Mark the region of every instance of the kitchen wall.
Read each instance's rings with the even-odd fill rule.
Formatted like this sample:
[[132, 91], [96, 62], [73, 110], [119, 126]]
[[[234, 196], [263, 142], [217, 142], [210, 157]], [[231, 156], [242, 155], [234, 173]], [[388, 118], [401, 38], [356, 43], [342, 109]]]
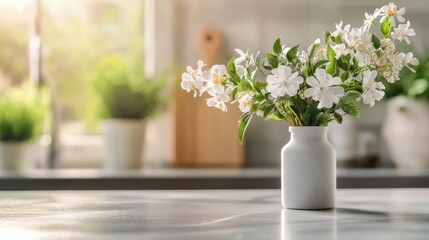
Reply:
[[[283, 43], [292, 46], [300, 43], [304, 49], [317, 38], [323, 38], [323, 31], [327, 29], [331, 30], [335, 28], [334, 24], [343, 21], [357, 27], [362, 25], [365, 12], [372, 12], [375, 8], [390, 3], [386, 1], [362, 0], [359, 1], [331, 0], [314, 1], [310, 0], [167, 0], [149, 0], [150, 10], [153, 14], [155, 25], [152, 34], [155, 44], [154, 51], [150, 60], [158, 69], [175, 64], [181, 71], [187, 65], [195, 63], [200, 57], [198, 38], [199, 33], [206, 27], [218, 29], [223, 33], [225, 41], [224, 46], [225, 56], [230, 57], [234, 55], [233, 48], [250, 49], [252, 52], [270, 50], [273, 40], [281, 35]], [[256, 119], [250, 126], [246, 140], [247, 164], [251, 166], [278, 165], [278, 154], [280, 149], [288, 140], [289, 136], [286, 123]], [[426, 40], [429, 35], [427, 28], [429, 21], [429, 5], [426, 0], [415, 0], [411, 1], [395, 1], [401, 6], [406, 6], [406, 13], [414, 28], [418, 36], [412, 40], [419, 52], [427, 45]], [[380, 104], [372, 109], [364, 107], [359, 123], [360, 129], [374, 131], [379, 142], [378, 132], [385, 113], [385, 104]], [[384, 159], [389, 158], [383, 145], [379, 143], [380, 153]], [[165, 131], [165, 138], [169, 138], [169, 131]], [[226, 62], [227, 58], [220, 61]]]

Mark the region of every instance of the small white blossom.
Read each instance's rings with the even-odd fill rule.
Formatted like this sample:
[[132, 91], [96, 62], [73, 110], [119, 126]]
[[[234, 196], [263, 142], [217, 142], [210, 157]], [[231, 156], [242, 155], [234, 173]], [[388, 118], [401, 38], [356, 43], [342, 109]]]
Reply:
[[324, 70], [320, 68], [316, 70], [316, 77], [311, 76], [307, 78], [306, 83], [312, 87], [307, 89], [304, 92], [304, 96], [307, 98], [312, 97], [314, 100], [319, 101], [318, 107], [319, 109], [324, 108], [331, 108], [335, 102], [336, 105], [340, 100], [340, 99], [344, 94], [344, 88], [337, 85], [341, 84], [341, 79], [338, 77], [333, 77]]
[[211, 69], [203, 72], [203, 78], [207, 83], [206, 88], [208, 93], [212, 96], [223, 93], [225, 90], [223, 83], [227, 77], [226, 72], [227, 74], [226, 67], [223, 65], [213, 65]]
[[250, 66], [255, 66], [257, 57], [259, 56], [259, 51], [255, 57], [254, 58], [253, 54], [249, 54], [249, 49], [247, 49], [246, 53], [243, 51], [239, 49], [235, 49], [235, 50], [239, 55], [239, 57], [234, 60], [234, 64], [237, 65], [238, 65], [244, 62], [247, 69]]
[[338, 44], [332, 47], [332, 48], [336, 54], [336, 59], [338, 59], [342, 56], [344, 56], [348, 54], [349, 52], [345, 45], [346, 44]]
[[335, 31], [331, 33], [331, 36], [337, 37], [338, 36], [343, 37], [347, 31], [348, 32], [349, 32], [351, 27], [350, 26], [349, 24], [345, 25], [343, 30], [342, 26], [343, 24], [343, 22], [342, 21], [338, 24], [334, 24], [336, 25], [336, 29]]
[[276, 98], [285, 96], [287, 94], [290, 96], [296, 96], [300, 84], [303, 83], [303, 79], [298, 72], [292, 72], [292, 70], [289, 66], [279, 65], [277, 69], [272, 69], [272, 75], [267, 75], [267, 91], [270, 92], [273, 97]]
[[409, 65], [407, 64], [415, 65], [419, 65], [419, 61], [418, 59], [414, 57], [412, 52], [410, 52], [406, 54], [404, 58], [404, 65]]
[[385, 86], [380, 82], [376, 82], [375, 79], [377, 75], [377, 73], [375, 70], [371, 71], [367, 70], [368, 71], [363, 72], [362, 81], [362, 86], [363, 92], [362, 96], [363, 102], [364, 104], [368, 104], [372, 107], [375, 103], [375, 101], [380, 101], [384, 96], [385, 92], [381, 90], [385, 89]]
[[241, 92], [238, 98], [239, 108], [242, 112], [246, 112], [250, 111], [250, 109], [252, 105], [252, 94], [247, 92]]
[[374, 12], [375, 13], [371, 14], [365, 13], [365, 17], [364, 24], [362, 28], [363, 31], [368, 31], [376, 18], [378, 18], [379, 14], [380, 14], [381, 10], [377, 8]]
[[327, 60], [327, 51], [325, 46], [320, 46], [318, 50], [315, 53], [315, 62], [317, 62], [323, 60]]
[[346, 32], [344, 39], [349, 48], [351, 48], [357, 51], [365, 53], [369, 51], [369, 49], [373, 48], [373, 45], [371, 39], [371, 34], [368, 32], [362, 31], [362, 29], [357, 28], [353, 28], [350, 32]]
[[397, 39], [400, 41], [405, 40], [406, 44], [410, 44], [410, 40], [409, 40], [408, 36], [414, 36], [416, 35], [415, 31], [411, 28], [410, 27], [410, 21], [406, 21], [408, 22], [405, 24], [401, 24], [397, 27], [399, 28], [395, 28], [393, 33], [391, 34], [392, 38]]
[[181, 87], [188, 92], [193, 91], [194, 91], [194, 97], [198, 96], [197, 95], [197, 90], [201, 91], [200, 92], [200, 95], [202, 95], [204, 91], [204, 82], [202, 76], [203, 75], [202, 70], [206, 65], [202, 62], [204, 61], [199, 60], [197, 63], [198, 66], [197, 69], [194, 69], [190, 66], [187, 67], [187, 72], [183, 73], [182, 76]]
[[393, 3], [389, 3], [388, 5], [382, 7], [381, 9], [380, 16], [382, 16], [381, 20], [380, 18], [380, 22], [381, 24], [384, 20], [385, 22], [386, 17], [389, 17], [389, 22], [392, 26], [396, 26], [395, 18], [400, 22], [405, 22], [405, 18], [401, 15], [404, 15], [405, 13], [405, 9], [404, 7], [399, 10], [397, 10], [397, 6]]
[[227, 112], [227, 108], [225, 103], [229, 102], [231, 100], [230, 93], [231, 93], [233, 89], [232, 88], [228, 88], [223, 92], [215, 95], [210, 98], [206, 99], [208, 108], [209, 107], [215, 107], [222, 110], [223, 112]]

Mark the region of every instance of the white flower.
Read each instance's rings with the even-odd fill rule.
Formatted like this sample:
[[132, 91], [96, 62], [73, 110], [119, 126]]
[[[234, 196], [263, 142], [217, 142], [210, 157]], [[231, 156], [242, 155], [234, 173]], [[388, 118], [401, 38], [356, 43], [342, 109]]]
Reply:
[[336, 59], [338, 59], [342, 56], [344, 56], [348, 54], [349, 53], [347, 48], [346, 48], [345, 44], [338, 44], [332, 47], [332, 48], [336, 54]]
[[418, 59], [414, 57], [412, 52], [410, 52], [406, 54], [403, 61], [404, 65], [408, 65], [409, 64], [413, 65], [417, 65], [419, 64], [419, 60]]
[[377, 73], [375, 70], [371, 71], [367, 70], [368, 71], [363, 72], [362, 85], [363, 92], [362, 96], [363, 102], [364, 104], [368, 104], [372, 107], [375, 103], [375, 101], [379, 101], [383, 98], [385, 93], [381, 90], [385, 89], [384, 85], [380, 82], [376, 82], [375, 79], [377, 75]]
[[368, 32], [366, 32], [361, 29], [357, 28], [353, 28], [350, 32], [346, 32], [345, 35], [344, 39], [349, 48], [355, 49], [357, 51], [364, 52], [368, 52], [373, 46], [371, 39], [371, 34]]
[[400, 22], [405, 22], [405, 18], [401, 15], [404, 15], [405, 13], [405, 9], [404, 7], [399, 10], [397, 10], [397, 6], [393, 3], [389, 3], [388, 5], [382, 7], [381, 9], [380, 16], [384, 16], [380, 19], [380, 23], [381, 23], [387, 18], [385, 17], [389, 17], [389, 22], [392, 26], [396, 26], [395, 17]]
[[231, 99], [230, 95], [229, 95], [232, 91], [234, 89], [230, 88], [227, 88], [226, 91], [223, 92], [215, 95], [210, 98], [206, 99], [208, 108], [209, 107], [215, 107], [222, 110], [224, 112], [228, 111], [225, 103], [230, 101]]
[[408, 22], [405, 24], [401, 24], [397, 27], [399, 28], [395, 28], [393, 33], [391, 34], [392, 38], [397, 39], [400, 41], [404, 40], [408, 43], [406, 44], [410, 44], [410, 40], [409, 40], [408, 36], [414, 36], [416, 35], [415, 31], [411, 28], [410, 27], [410, 21], [406, 21]]
[[252, 94], [247, 92], [241, 92], [239, 98], [238, 97], [239, 108], [242, 112], [246, 112], [250, 111], [250, 109], [252, 105]]
[[226, 78], [227, 77], [226, 73], [226, 67], [223, 65], [213, 65], [211, 69], [203, 72], [203, 78], [207, 83], [206, 88], [208, 93], [212, 96], [222, 93], [225, 91], [225, 86], [224, 88], [223, 82]]
[[298, 90], [301, 83], [303, 83], [303, 79], [297, 71], [293, 73], [291, 68], [287, 66], [281, 65], [271, 71], [273, 75], [267, 75], [267, 91], [271, 93], [274, 98], [282, 97], [286, 95], [286, 92], [290, 96], [295, 96]]
[[371, 14], [365, 13], [365, 17], [364, 24], [362, 28], [363, 31], [368, 31], [373, 23], [374, 23], [374, 21], [379, 15], [381, 11], [381, 10], [377, 8], [374, 12], [375, 13]]
[[336, 29], [335, 31], [331, 33], [331, 36], [337, 37], [338, 36], [343, 37], [345, 33], [350, 31], [350, 26], [348, 23], [345, 27], [344, 25], [344, 30], [342, 27], [343, 23], [342, 21], [338, 24], [334, 24], [336, 25]]
[[204, 92], [204, 82], [202, 76], [203, 75], [202, 70], [206, 65], [202, 62], [204, 61], [199, 60], [197, 63], [198, 66], [197, 69], [194, 69], [190, 66], [187, 67], [187, 72], [183, 73], [182, 76], [181, 87], [188, 92], [193, 91], [194, 91], [194, 96], [195, 98], [197, 94], [197, 90], [199, 90], [201, 96]]
[[298, 56], [297, 56], [300, 61], [304, 63], [305, 62], [307, 61], [308, 57], [308, 53], [304, 51], [300, 51], [298, 54]]
[[241, 63], [245, 62], [246, 69], [247, 68], [250, 66], [255, 66], [256, 62], [256, 58], [258, 57], [259, 53], [259, 51], [256, 56], [255, 58], [252, 53], [250, 56], [249, 51], [249, 49], [247, 49], [246, 53], [239, 49], [235, 49], [235, 50], [239, 55], [239, 57], [234, 60], [235, 65], [241, 64]]
[[395, 55], [391, 56], [391, 58], [390, 60], [393, 66], [393, 69], [395, 69], [399, 70], [403, 68], [403, 65], [405, 57], [405, 53], [401, 53], [403, 52], [399, 53]]
[[335, 104], [339, 102], [341, 97], [344, 95], [344, 88], [337, 85], [341, 83], [341, 79], [338, 77], [333, 77], [329, 74], [323, 69], [316, 69], [316, 78], [312, 76], [307, 78], [306, 83], [312, 87], [307, 89], [304, 92], [304, 96], [307, 98], [311, 97], [315, 100], [320, 102], [317, 107], [320, 109], [323, 108], [331, 108], [335, 102]]
[[321, 60], [327, 60], [327, 51], [325, 46], [320, 46], [320, 47], [315, 53], [315, 61], [317, 62]]

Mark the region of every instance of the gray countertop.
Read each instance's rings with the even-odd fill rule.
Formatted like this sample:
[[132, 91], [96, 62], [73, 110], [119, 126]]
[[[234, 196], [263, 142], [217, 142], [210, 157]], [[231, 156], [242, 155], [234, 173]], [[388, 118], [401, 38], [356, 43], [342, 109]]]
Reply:
[[284, 239], [348, 239], [389, 239], [429, 239], [429, 189], [339, 189], [337, 193], [337, 209], [325, 211], [303, 211], [282, 209], [280, 205], [280, 190], [178, 190], [102, 191], [0, 191], [0, 239], [173, 239], [177, 240], [206, 239]]
[[[18, 173], [0, 172], [0, 190], [104, 190], [179, 189], [271, 189], [280, 187], [280, 169], [164, 169], [153, 169], [147, 168], [142, 170], [115, 172], [105, 172], [101, 170], [76, 169], [68, 170], [35, 170]], [[429, 171], [406, 171], [394, 169], [338, 169], [337, 174], [337, 188], [402, 188], [429, 187]]]

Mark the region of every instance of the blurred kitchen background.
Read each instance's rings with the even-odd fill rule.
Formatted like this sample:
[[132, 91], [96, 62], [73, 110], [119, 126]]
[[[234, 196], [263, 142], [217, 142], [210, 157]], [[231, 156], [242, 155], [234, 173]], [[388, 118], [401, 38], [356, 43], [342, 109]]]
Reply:
[[[288, 125], [284, 122], [268, 121], [255, 117], [248, 130], [243, 148], [239, 146], [235, 130], [239, 114], [233, 111], [225, 114], [216, 109], [203, 108], [204, 100], [197, 100], [180, 89], [180, 75], [188, 65], [194, 65], [199, 58], [211, 63], [224, 63], [235, 54], [233, 48], [250, 49], [252, 53], [270, 51], [274, 39], [281, 35], [282, 42], [290, 46], [300, 44], [304, 50], [317, 38], [322, 38], [325, 28], [332, 31], [341, 20], [356, 27], [363, 25], [364, 14], [390, 2], [369, 0], [325, 0], [321, 1], [303, 0], [233, 0], [126, 0], [0, 0], [0, 90], [3, 94], [27, 81], [39, 87], [47, 99], [42, 134], [34, 139], [31, 169], [102, 169], [106, 158], [105, 139], [102, 133], [102, 118], [97, 116], [97, 90], [94, 85], [100, 78], [116, 76], [126, 79], [119, 69], [132, 67], [145, 80], [163, 82], [156, 113], [145, 121], [143, 160], [142, 168], [278, 168], [280, 164], [280, 150], [289, 140]], [[428, 127], [429, 119], [428, 91], [422, 85], [411, 97], [424, 100], [401, 101], [392, 107], [393, 114], [388, 111], [389, 98], [379, 102], [372, 108], [363, 105], [360, 119], [346, 118], [342, 126], [330, 125], [330, 140], [336, 146], [339, 168], [383, 168], [429, 169]], [[428, 47], [429, 6], [426, 0], [396, 1], [400, 7], [406, 6], [406, 15], [418, 35], [412, 39], [413, 49], [404, 48], [419, 54], [420, 63], [424, 65]], [[413, 113], [414, 102], [423, 109]], [[408, 127], [410, 134], [394, 131]], [[392, 148], [410, 155], [393, 154]], [[390, 95], [408, 95], [398, 90]], [[387, 145], [387, 138], [399, 138]], [[390, 128], [382, 131], [388, 119]], [[423, 71], [419, 78], [429, 75]], [[116, 102], [125, 102], [119, 97]]]

